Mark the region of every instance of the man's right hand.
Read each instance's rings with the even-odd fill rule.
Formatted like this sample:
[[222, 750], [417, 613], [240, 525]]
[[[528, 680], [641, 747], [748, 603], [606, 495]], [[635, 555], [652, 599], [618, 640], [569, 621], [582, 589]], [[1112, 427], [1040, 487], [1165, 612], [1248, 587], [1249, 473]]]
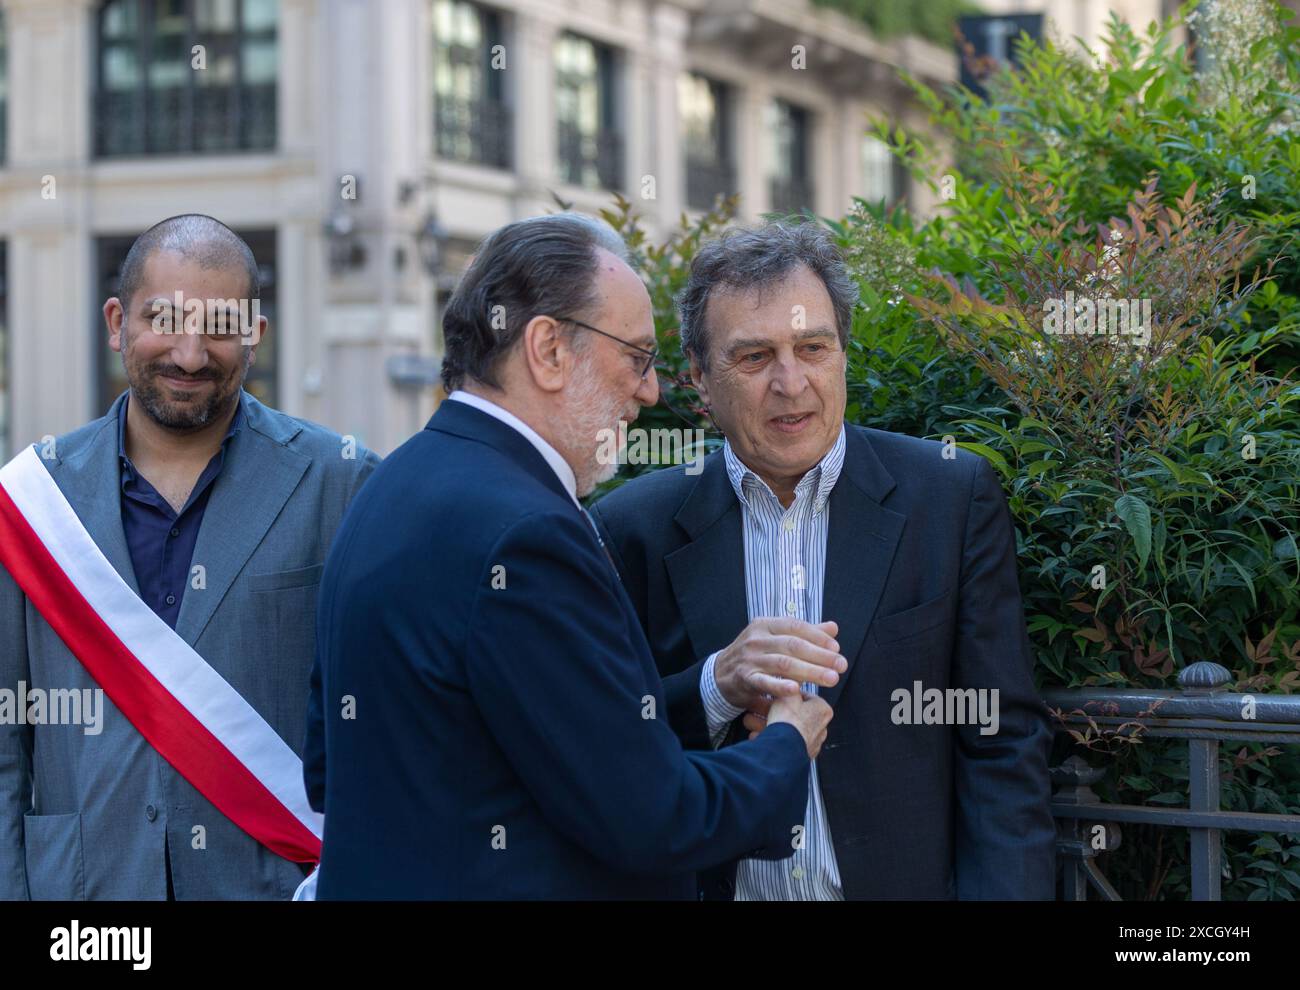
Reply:
[[815, 695], [803, 693], [794, 697], [781, 697], [774, 700], [765, 720], [768, 726], [781, 722], [792, 724], [803, 737], [810, 759], [816, 759], [827, 736], [827, 726], [833, 715], [832, 707], [823, 699]]
[[801, 620], [788, 618], [759, 618], [750, 622], [735, 640], [718, 654], [714, 662], [713, 675], [719, 691], [735, 707], [765, 715], [774, 697], [799, 697], [802, 683], [812, 683], [822, 687], [833, 686], [848, 666], [834, 637], [838, 631], [837, 623], [829, 621], [815, 625]]

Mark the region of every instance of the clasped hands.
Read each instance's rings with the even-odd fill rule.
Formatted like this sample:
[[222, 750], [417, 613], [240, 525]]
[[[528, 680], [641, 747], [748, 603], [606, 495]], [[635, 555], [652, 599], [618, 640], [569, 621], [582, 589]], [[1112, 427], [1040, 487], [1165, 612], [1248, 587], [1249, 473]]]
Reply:
[[794, 725], [804, 739], [810, 759], [816, 758], [825, 740], [832, 710], [826, 701], [801, 689], [805, 682], [828, 688], [836, 684], [848, 665], [835, 638], [839, 627], [832, 621], [815, 624], [792, 618], [759, 618], [751, 621], [736, 639], [715, 657], [713, 675], [719, 691], [733, 706], [744, 709], [743, 724], [752, 740], [767, 726], [783, 721]]

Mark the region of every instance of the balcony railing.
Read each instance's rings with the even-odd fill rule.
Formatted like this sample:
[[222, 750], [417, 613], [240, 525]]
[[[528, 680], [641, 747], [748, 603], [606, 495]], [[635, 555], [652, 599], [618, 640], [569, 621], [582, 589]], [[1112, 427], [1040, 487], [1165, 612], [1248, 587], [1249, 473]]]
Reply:
[[142, 99], [141, 90], [97, 92], [95, 98], [95, 149], [100, 158], [126, 155], [212, 153], [274, 149], [277, 127], [276, 86], [247, 86], [235, 92], [228, 87], [161, 88], [148, 90]]
[[810, 182], [802, 179], [779, 179], [775, 178], [770, 181], [769, 193], [772, 212], [783, 214], [795, 214], [814, 208], [814, 191]]
[[509, 168], [511, 161], [511, 136], [512, 116], [508, 107], [496, 100], [467, 100], [438, 95], [435, 100], [435, 134], [438, 157], [500, 168]]
[[1222, 830], [1300, 834], [1300, 815], [1236, 812], [1220, 810], [1219, 741], [1235, 740], [1300, 744], [1300, 695], [1238, 694], [1223, 691], [1232, 675], [1219, 664], [1203, 661], [1188, 665], [1179, 675], [1180, 690], [1047, 689], [1042, 696], [1048, 707], [1060, 711], [1058, 732], [1091, 727], [1120, 734], [1187, 739], [1189, 751], [1189, 799], [1187, 807], [1177, 808], [1103, 803], [1091, 788], [1105, 773], [1074, 755], [1051, 771], [1055, 790], [1051, 807], [1058, 826], [1057, 854], [1064, 871], [1063, 899], [1085, 901], [1089, 886], [1105, 900], [1121, 899], [1094, 862], [1097, 854], [1084, 823], [1130, 823], [1189, 829], [1192, 900], [1220, 900], [1223, 859], [1221, 839]]
[[557, 148], [561, 179], [569, 183], [618, 191], [623, 188], [623, 136], [611, 131], [585, 132], [569, 124], [560, 123]]
[[711, 160], [688, 156], [686, 166], [687, 203], [691, 208], [703, 210], [711, 209], [719, 196], [726, 197], [736, 193], [734, 170], [729, 163], [721, 163]]

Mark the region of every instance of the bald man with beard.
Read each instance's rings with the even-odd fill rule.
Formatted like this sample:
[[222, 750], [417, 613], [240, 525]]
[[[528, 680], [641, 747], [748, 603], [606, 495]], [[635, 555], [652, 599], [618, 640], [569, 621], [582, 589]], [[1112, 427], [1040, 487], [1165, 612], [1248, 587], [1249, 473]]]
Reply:
[[[315, 648], [315, 602], [323, 561], [345, 508], [378, 462], [376, 456], [319, 426], [276, 412], [244, 391], [243, 385], [269, 327], [258, 311], [260, 281], [253, 253], [239, 236], [211, 216], [185, 215], [166, 219], [139, 236], [125, 258], [119, 290], [103, 307], [108, 343], [120, 356], [129, 387], [101, 418], [37, 448], [41, 464], [79, 522], [123, 584], [134, 627], [204, 664], [250, 708], [239, 716], [257, 727], [281, 767], [299, 768], [309, 674]], [[214, 771], [155, 748], [179, 718], [155, 693], [144, 700], [117, 686], [106, 690], [85, 664], [89, 650], [75, 643], [78, 623], [64, 624], [57, 602], [38, 606], [8, 567], [0, 568], [0, 689], [76, 693], [102, 702], [100, 724], [0, 724], [0, 896], [9, 899], [288, 899], [309, 870], [284, 845], [226, 817], [247, 797], [239, 766]]]

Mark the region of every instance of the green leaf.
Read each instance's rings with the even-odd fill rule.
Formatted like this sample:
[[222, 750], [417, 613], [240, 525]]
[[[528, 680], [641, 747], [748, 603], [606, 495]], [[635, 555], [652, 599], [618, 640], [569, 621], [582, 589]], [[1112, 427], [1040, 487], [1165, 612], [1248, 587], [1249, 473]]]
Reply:
[[1131, 494], [1125, 494], [1116, 499], [1115, 512], [1124, 523], [1136, 546], [1138, 553], [1140, 569], [1145, 568], [1151, 550], [1152, 526], [1150, 509], [1144, 501]]
[[965, 441], [959, 441], [956, 445], [986, 458], [1005, 477], [1011, 477], [1013, 473], [1002, 454], [985, 444]]
[[1149, 454], [1167, 468], [1177, 481], [1182, 484], [1205, 486], [1212, 486], [1213, 482], [1208, 477], [1201, 473], [1176, 463], [1166, 456], [1152, 450]]
[[1039, 452], [1054, 452], [1058, 449], [1051, 445], [1041, 441], [1035, 440], [1024, 441], [1019, 447], [1018, 451], [1022, 456], [1027, 454]]
[[1166, 791], [1152, 796], [1146, 799], [1147, 804], [1180, 805], [1185, 801], [1186, 797], [1183, 793], [1176, 791]]

